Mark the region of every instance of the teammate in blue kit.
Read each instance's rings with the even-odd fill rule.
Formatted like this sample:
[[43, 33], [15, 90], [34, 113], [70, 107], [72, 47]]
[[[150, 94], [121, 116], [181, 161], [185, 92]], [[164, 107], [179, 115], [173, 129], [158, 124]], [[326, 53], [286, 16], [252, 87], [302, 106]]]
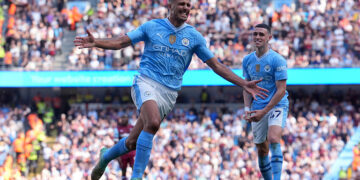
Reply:
[[145, 47], [140, 64], [139, 75], [135, 76], [131, 92], [133, 100], [139, 112], [140, 112], [138, 121], [128, 137], [122, 138], [119, 142], [109, 149], [103, 148], [100, 153], [100, 158], [91, 174], [91, 179], [99, 179], [103, 174], [108, 163], [112, 160], [127, 153], [132, 150], [136, 149], [135, 163], [133, 168], [132, 179], [141, 179], [148, 163], [152, 146], [152, 141], [154, 136], [158, 130], [163, 119], [173, 108], [182, 83], [182, 78], [184, 73], [188, 67], [194, 53], [216, 73], [235, 85], [242, 86], [252, 97], [256, 98], [256, 95], [262, 98], [266, 98], [268, 91], [255, 85], [262, 80], [246, 81], [239, 77], [224, 65], [220, 63], [206, 46], [205, 38], [193, 27], [185, 23], [188, 17], [190, 10], [190, 0], [173, 0], [169, 2], [170, 14], [168, 18], [162, 19], [154, 19], [143, 24], [135, 30], [123, 36], [107, 39], [97, 39], [93, 37], [91, 33], [87, 31], [88, 37], [75, 37], [74, 44], [80, 48], [87, 48], [96, 47], [106, 49], [120, 49], [141, 41], [145, 41]]
[[[287, 116], [289, 103], [287, 98], [288, 94], [286, 90], [287, 70], [286, 60], [280, 55], [271, 49], [269, 47], [268, 42], [272, 38], [270, 26], [264, 24], [257, 24], [253, 32], [253, 40], [257, 51], [255, 51], [245, 57], [243, 61], [243, 70], [245, 79], [250, 80], [257, 80], [261, 79], [264, 80], [257, 85], [268, 90], [269, 90], [268, 97], [264, 99], [256, 99], [252, 100], [252, 95], [245, 91], [243, 91], [245, 107], [245, 119], [252, 122], [252, 130], [254, 137], [254, 142], [256, 145], [258, 153], [258, 161], [260, 170], [265, 180], [270, 180], [272, 179], [279, 180], [281, 176], [283, 157], [280, 144], [280, 140], [282, 135], [282, 128], [284, 128]], [[272, 156], [270, 161], [268, 156], [269, 150], [269, 143]]]

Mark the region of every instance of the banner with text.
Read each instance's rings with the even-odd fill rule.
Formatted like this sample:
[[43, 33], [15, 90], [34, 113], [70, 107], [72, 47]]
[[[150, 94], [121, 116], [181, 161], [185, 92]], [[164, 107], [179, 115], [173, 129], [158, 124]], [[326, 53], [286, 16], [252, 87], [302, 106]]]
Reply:
[[[128, 87], [132, 85], [133, 77], [138, 72], [134, 71], [48, 71], [30, 72], [0, 71], [0, 87], [111, 87]], [[325, 69], [288, 69], [288, 78], [287, 85], [321, 85], [352, 84], [360, 84], [360, 68], [329, 68]], [[227, 86], [232, 84], [228, 82], [210, 70], [190, 70], [185, 73], [183, 80], [183, 86]], [[238, 75], [242, 77], [242, 70], [232, 70]]]

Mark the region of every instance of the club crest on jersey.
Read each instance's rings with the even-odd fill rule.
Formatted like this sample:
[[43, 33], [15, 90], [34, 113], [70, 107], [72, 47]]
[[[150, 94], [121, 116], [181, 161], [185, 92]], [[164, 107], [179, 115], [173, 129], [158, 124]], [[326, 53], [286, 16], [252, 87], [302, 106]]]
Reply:
[[174, 44], [176, 41], [176, 36], [175, 35], [171, 35], [170, 34], [169, 39], [170, 44]]
[[265, 71], [268, 72], [271, 70], [271, 69], [270, 65], [266, 65], [264, 68]]
[[182, 45], [187, 46], [189, 45], [189, 40], [187, 38], [183, 38], [182, 41]]
[[151, 92], [149, 91], [145, 91], [144, 96], [147, 97], [151, 95]]

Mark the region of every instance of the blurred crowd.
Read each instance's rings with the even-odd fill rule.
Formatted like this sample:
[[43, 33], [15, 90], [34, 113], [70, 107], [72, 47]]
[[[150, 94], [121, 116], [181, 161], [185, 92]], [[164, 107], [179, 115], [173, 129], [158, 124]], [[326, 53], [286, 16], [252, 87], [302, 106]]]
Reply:
[[[188, 23], [196, 27], [204, 36], [212, 52], [225, 64], [233, 68], [241, 68], [242, 60], [245, 55], [253, 50], [250, 31], [255, 24], [262, 23], [268, 23], [272, 27], [273, 38], [270, 43], [272, 48], [284, 56], [287, 60], [289, 68], [306, 67], [350, 67], [359, 66], [360, 62], [360, 2], [355, 0], [323, 0], [311, 1], [307, 0], [287, 1], [282, 7], [277, 5], [280, 1], [268, 4], [269, 1], [257, 0], [191, 0], [192, 8]], [[27, 70], [53, 70], [54, 55], [61, 53], [61, 48], [64, 28], [75, 30], [77, 35], [86, 35], [85, 29], [89, 29], [95, 37], [108, 38], [125, 34], [147, 21], [156, 18], [167, 18], [167, 0], [147, 0], [143, 1], [127, 0], [110, 1], [106, 0], [99, 0], [97, 6], [82, 14], [76, 8], [68, 10], [64, 8], [64, 1], [40, 0], [25, 4], [18, 3], [10, 6], [4, 53], [0, 53], [0, 65], [7, 67], [16, 67]], [[114, 51], [94, 48], [81, 50], [74, 47], [71, 52], [67, 52], [68, 63], [63, 67], [67, 70], [99, 70], [110, 69], [133, 70], [138, 68], [144, 45], [143, 43], [120, 50]], [[207, 68], [195, 55], [188, 69], [202, 69]]]
[[0, 65], [3, 69], [7, 68], [15, 70], [30, 70], [34, 71], [39, 70], [53, 70], [55, 55], [62, 53], [61, 51], [62, 41], [64, 34], [63, 28], [70, 26], [68, 11], [62, 11], [63, 7], [63, 1], [42, 0], [38, 1], [33, 0], [31, 1], [9, 1], [7, 4], [7, 23], [5, 35], [5, 45], [2, 47], [3, 53], [0, 53]]
[[0, 108], [0, 123], [1, 127], [0, 136], [0, 177], [5, 180], [12, 179], [17, 179], [28, 176], [28, 172], [35, 174], [38, 163], [37, 161], [41, 151], [41, 145], [45, 139], [45, 135], [43, 121], [37, 117], [35, 113], [30, 114], [30, 107], [24, 106], [20, 106], [12, 109], [10, 106], [2, 105]]
[[1, 92], [0, 101], [3, 102], [0, 106], [0, 124], [1, 128], [0, 135], [0, 180], [17, 179], [21, 179], [21, 177], [30, 177], [34, 175], [43, 168], [44, 149], [47, 145], [45, 142], [46, 138], [52, 136], [56, 136], [56, 134], [49, 134], [54, 127], [55, 119], [59, 118], [60, 108], [60, 102], [58, 97], [50, 98], [49, 97], [43, 98], [38, 95], [34, 96], [32, 100], [32, 104], [30, 106], [18, 105], [12, 101], [17, 99], [17, 93], [7, 93]]
[[[241, 68], [242, 60], [245, 55], [252, 51], [250, 29], [258, 23], [267, 23], [271, 25], [273, 32], [273, 39], [270, 43], [272, 48], [280, 53], [287, 59], [289, 68], [300, 67], [347, 67], [358, 66], [360, 62], [360, 2], [352, 0], [335, 0], [327, 1], [323, 0], [315, 1], [302, 0], [296, 1], [293, 5], [275, 9], [274, 5], [264, 6], [264, 1], [249, 0], [239, 1], [232, 0], [228, 1], [204, 0], [192, 1], [192, 7], [188, 23], [196, 27], [204, 36], [212, 52], [225, 64], [234, 68]], [[99, 0], [96, 13], [80, 24], [76, 30], [78, 35], [85, 35], [85, 28], [90, 29], [96, 37], [107, 38], [121, 35], [134, 29], [148, 20], [167, 17], [166, 1], [157, 0], [151, 1], [109, 1]], [[81, 50], [74, 48], [69, 57], [70, 69], [77, 70], [85, 68], [92, 69], [114, 69], [132, 70], [138, 68], [144, 44], [142, 43], [121, 50], [113, 51], [93, 48]], [[195, 55], [188, 69], [203, 69], [207, 67]]]
[[[182, 107], [176, 107], [162, 123], [161, 127], [154, 140], [154, 146], [146, 173], [148, 179], [224, 179], [257, 179], [261, 177], [257, 164], [257, 155], [253, 140], [250, 124], [243, 119], [244, 112], [242, 107], [231, 108], [225, 105], [211, 106], [207, 103], [201, 103], [200, 108], [189, 104]], [[352, 89], [345, 93], [332, 93], [316, 92], [309, 94], [304, 91], [291, 92], [289, 114], [281, 143], [284, 155], [283, 172], [283, 179], [320, 179], [335, 161], [340, 152], [353, 133], [354, 127], [358, 127], [360, 120], [360, 94]], [[36, 163], [41, 163], [42, 170], [37, 170], [37, 174], [21, 173], [20, 169], [12, 168], [13, 171], [19, 171], [18, 176], [28, 176], [38, 179], [89, 179], [89, 175], [98, 158], [100, 148], [104, 146], [112, 146], [120, 135], [117, 128], [118, 122], [127, 121], [133, 125], [137, 122], [136, 108], [132, 105], [110, 106], [86, 106], [82, 108], [74, 103], [68, 111], [60, 116], [53, 124], [52, 130], [56, 132], [56, 139], [51, 143], [42, 143], [40, 156]], [[2, 157], [11, 154], [14, 140], [22, 130], [25, 114], [30, 111], [27, 107], [17, 108], [2, 107], [0, 113], [0, 124], [2, 129], [0, 139], [1, 151], [0, 166], [3, 170], [6, 164]], [[112, 161], [105, 172], [106, 179], [118, 179], [122, 174], [117, 161]], [[130, 177], [132, 169], [128, 168], [125, 176]], [[39, 117], [46, 117], [37, 113]], [[0, 174], [5, 172], [0, 170]], [[200, 97], [197, 102], [201, 101]]]

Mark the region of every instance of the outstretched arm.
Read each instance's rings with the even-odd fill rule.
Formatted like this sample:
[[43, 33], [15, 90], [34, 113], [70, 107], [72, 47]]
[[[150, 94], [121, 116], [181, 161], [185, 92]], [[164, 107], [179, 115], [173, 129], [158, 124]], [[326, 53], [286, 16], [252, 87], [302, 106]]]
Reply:
[[214, 57], [206, 61], [206, 64], [216, 73], [225, 79], [234, 84], [243, 87], [246, 91], [250, 93], [255, 100], [257, 95], [264, 99], [267, 95], [267, 94], [263, 92], [268, 92], [268, 90], [262, 88], [256, 85], [257, 83], [261, 81], [262, 80], [251, 81], [247, 81], [238, 76], [232, 71], [227, 67], [221, 63]]
[[117, 37], [109, 38], [94, 38], [92, 34], [88, 31], [90, 30], [86, 30], [88, 36], [84, 37], [78, 37], [80, 36], [75, 37], [74, 44], [80, 48], [89, 48], [96, 47], [105, 49], [109, 49], [116, 50], [121, 49], [130, 45], [131, 45], [131, 41], [129, 37], [126, 35], [122, 35]]

